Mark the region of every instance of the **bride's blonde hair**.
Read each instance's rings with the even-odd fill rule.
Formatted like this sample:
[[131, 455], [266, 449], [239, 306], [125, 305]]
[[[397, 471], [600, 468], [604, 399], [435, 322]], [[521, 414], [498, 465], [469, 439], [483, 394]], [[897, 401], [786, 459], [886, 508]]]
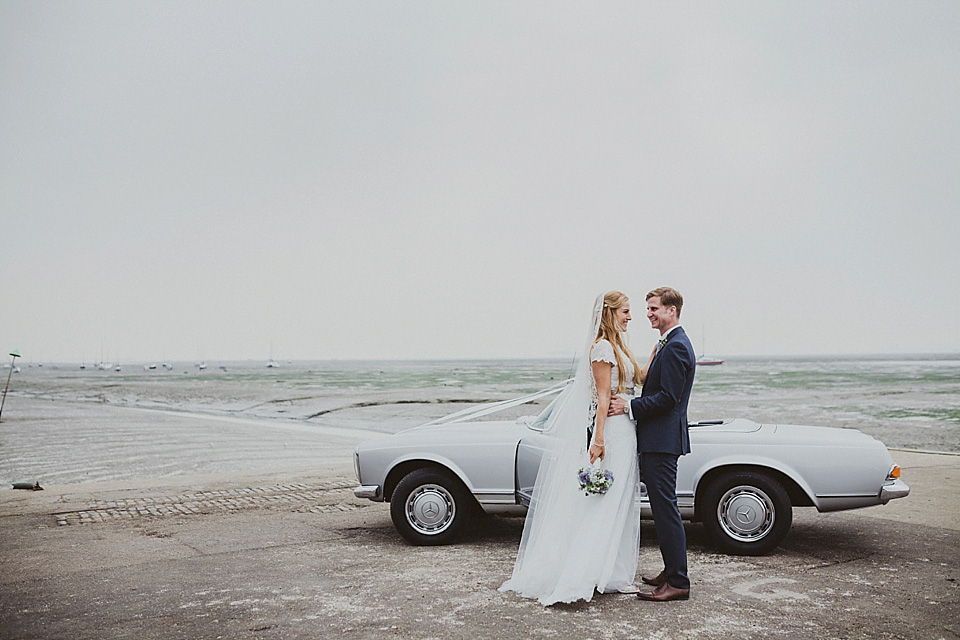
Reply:
[[629, 298], [621, 292], [614, 290], [604, 294], [601, 318], [595, 342], [605, 338], [613, 347], [617, 365], [620, 374], [618, 378], [618, 387], [615, 393], [620, 394], [625, 392], [626, 388], [624, 377], [623, 357], [625, 356], [633, 364], [635, 385], [640, 386], [640, 368], [624, 339], [624, 334], [618, 329], [615, 319], [616, 311], [628, 302]]

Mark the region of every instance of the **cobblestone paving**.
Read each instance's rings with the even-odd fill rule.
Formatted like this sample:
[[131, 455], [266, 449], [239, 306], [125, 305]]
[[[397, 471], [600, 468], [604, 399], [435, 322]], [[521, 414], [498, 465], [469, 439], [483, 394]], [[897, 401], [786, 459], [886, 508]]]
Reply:
[[234, 511], [246, 509], [292, 507], [295, 512], [325, 513], [353, 511], [364, 507], [354, 501], [352, 490], [357, 482], [346, 479], [335, 479], [319, 485], [287, 484], [265, 487], [252, 487], [207, 491], [160, 497], [138, 497], [112, 501], [96, 500], [89, 503], [87, 509], [54, 513], [58, 525], [90, 524], [100, 522], [145, 517], [184, 516], [221, 511]]

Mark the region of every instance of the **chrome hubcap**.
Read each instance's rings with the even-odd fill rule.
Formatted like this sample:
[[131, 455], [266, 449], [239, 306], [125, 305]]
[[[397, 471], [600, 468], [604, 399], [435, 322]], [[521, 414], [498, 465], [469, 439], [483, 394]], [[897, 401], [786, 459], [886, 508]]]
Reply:
[[447, 529], [452, 523], [456, 509], [452, 495], [443, 486], [432, 484], [427, 484], [419, 487], [411, 493], [406, 502], [406, 516], [409, 523], [415, 530], [428, 535], [435, 535]]
[[775, 520], [775, 508], [773, 502], [766, 493], [756, 487], [748, 486], [740, 486], [729, 489], [722, 497], [718, 505], [718, 520], [725, 532], [732, 538], [741, 542], [755, 542], [763, 538], [772, 530]]

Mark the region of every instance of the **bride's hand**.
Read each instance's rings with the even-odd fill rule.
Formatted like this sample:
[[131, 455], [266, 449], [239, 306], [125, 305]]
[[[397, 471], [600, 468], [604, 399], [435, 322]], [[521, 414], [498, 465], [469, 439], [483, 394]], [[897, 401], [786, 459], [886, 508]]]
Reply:
[[605, 450], [604, 445], [592, 444], [590, 447], [589, 452], [590, 462], [591, 464], [595, 463], [597, 459], [604, 460]]

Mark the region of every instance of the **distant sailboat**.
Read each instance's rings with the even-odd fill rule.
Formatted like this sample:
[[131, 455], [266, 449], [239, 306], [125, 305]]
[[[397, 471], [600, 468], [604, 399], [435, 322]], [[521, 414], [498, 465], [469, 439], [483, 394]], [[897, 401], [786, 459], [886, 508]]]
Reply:
[[274, 360], [272, 353], [273, 349], [272, 343], [271, 342], [270, 358], [267, 364], [266, 365], [267, 368], [275, 368], [279, 367], [278, 363]]
[[725, 361], [712, 358], [705, 355], [705, 339], [704, 332], [702, 329], [701, 354], [697, 359], [696, 364], [700, 366], [711, 366], [722, 365]]
[[105, 371], [111, 369], [111, 363], [105, 362], [103, 354], [103, 344], [101, 340], [101, 348], [100, 361], [96, 365], [97, 369], [101, 371]]

